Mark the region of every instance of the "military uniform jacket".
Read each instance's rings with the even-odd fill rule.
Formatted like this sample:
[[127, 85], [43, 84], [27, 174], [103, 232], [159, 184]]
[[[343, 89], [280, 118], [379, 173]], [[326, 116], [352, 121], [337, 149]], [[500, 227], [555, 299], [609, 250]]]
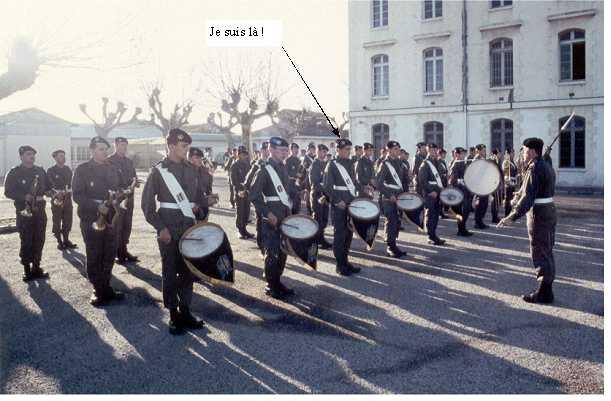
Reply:
[[311, 185], [309, 181], [309, 171], [313, 163], [316, 158], [308, 154], [306, 154], [303, 159], [301, 166], [301, 175], [303, 178], [302, 186], [306, 189], [310, 189]]
[[439, 174], [439, 161], [428, 157], [424, 159], [418, 171], [418, 185], [421, 195], [426, 196], [433, 192], [439, 193], [441, 190], [437, 184], [434, 174], [430, 167], [426, 161], [430, 161], [437, 169]]
[[[509, 160], [504, 160], [503, 163], [503, 177], [505, 181], [505, 185], [509, 187], [515, 187], [517, 183], [518, 170], [517, 166], [513, 161]], [[505, 175], [505, 171], [506, 173], [508, 169], [509, 171], [509, 175], [507, 178]]]
[[[271, 211], [280, 221], [290, 214], [290, 209], [279, 200], [270, 200], [266, 201], [265, 198], [270, 197], [278, 197], [278, 193], [266, 168], [262, 167], [257, 172], [249, 194], [249, 199], [255, 207], [257, 213], [265, 217]], [[275, 170], [281, 181], [285, 191], [287, 191], [290, 200], [292, 194], [288, 190], [289, 179], [286, 167], [283, 163], [279, 163], [270, 158], [267, 164]]]
[[230, 172], [230, 176], [231, 184], [236, 192], [238, 192], [246, 189], [245, 186], [246, 176], [251, 166], [246, 161], [236, 160], [231, 166]]
[[414, 158], [414, 166], [412, 174], [414, 177], [418, 177], [418, 175], [419, 169], [425, 157], [420, 154], [421, 153], [416, 153], [415, 157]]
[[[154, 227], [158, 233], [164, 228], [168, 228], [174, 240], [179, 240], [183, 233], [195, 223], [192, 219], [183, 215], [180, 209], [158, 208], [156, 202], [177, 203], [168, 189], [158, 169], [154, 166], [150, 172], [143, 190], [141, 205], [146, 221]], [[204, 183], [201, 178], [200, 173], [195, 166], [186, 161], [177, 163], [165, 157], [160, 163], [162, 167], [166, 169], [175, 176], [183, 191], [191, 203], [193, 203], [201, 209], [195, 214], [197, 219], [202, 219], [208, 208]]]
[[409, 191], [411, 174], [411, 167], [408, 160], [401, 160], [401, 162], [403, 169], [403, 173], [400, 178], [401, 178], [403, 189], [405, 191]]
[[447, 165], [445, 161], [440, 159], [437, 164], [438, 168], [438, 172], [440, 176], [442, 182], [444, 186], [447, 186], [448, 182], [448, 169]]
[[464, 175], [466, 170], [467, 164], [467, 160], [454, 160], [451, 165], [448, 177], [448, 184], [459, 188], [467, 195], [469, 194], [468, 190], [464, 184]]
[[[401, 178], [404, 174], [404, 168], [400, 159], [392, 159], [387, 157], [382, 164], [381, 163], [376, 176], [377, 188], [380, 193], [380, 196], [384, 199], [388, 199], [392, 196], [396, 196], [400, 193], [404, 192]], [[394, 168], [399, 179], [399, 183], [396, 182], [391, 173], [386, 163], [390, 163]]]
[[309, 180], [311, 187], [311, 193], [314, 199], [320, 198], [324, 193], [323, 183], [324, 173], [327, 163], [325, 160], [316, 159], [313, 163], [310, 169], [309, 174]]
[[98, 213], [98, 207], [101, 202], [109, 198], [108, 190], [117, 191], [120, 187], [120, 178], [119, 173], [115, 166], [108, 162], [100, 164], [91, 159], [90, 160], [78, 166], [75, 170], [72, 184], [73, 196], [74, 200], [78, 205], [77, 213], [82, 222], [90, 223], [96, 220]]
[[374, 164], [369, 157], [363, 156], [358, 161], [355, 168], [357, 182], [363, 187], [367, 185], [374, 185], [374, 182], [371, 182], [375, 179]]
[[514, 221], [518, 219], [528, 212], [534, 204], [535, 199], [550, 198], [554, 197], [555, 187], [555, 173], [552, 166], [540, 157], [537, 157], [528, 164], [518, 200], [511, 213], [508, 217]]
[[71, 188], [72, 175], [72, 171], [69, 167], [65, 165], [61, 167], [57, 165], [50, 167], [47, 171], [47, 178], [49, 186], [48, 189], [63, 190]]
[[115, 166], [119, 173], [120, 179], [120, 188], [125, 189], [129, 187], [132, 183], [133, 179], [137, 177], [136, 171], [132, 160], [126, 157], [123, 157], [115, 153], [108, 157], [109, 162]]
[[260, 159], [253, 161], [251, 164], [250, 170], [248, 172], [246, 176], [245, 182], [245, 186], [246, 190], [250, 190], [254, 181], [255, 178], [258, 171], [267, 164], [267, 160]]
[[289, 186], [292, 187], [290, 191], [295, 193], [299, 191], [299, 186], [298, 179], [300, 175], [299, 171], [301, 164], [301, 162], [299, 158], [295, 156], [290, 156], [285, 160], [285, 164], [287, 168], [287, 172], [289, 177]]
[[352, 163], [350, 159], [343, 159], [337, 158], [328, 163], [325, 169], [323, 181], [323, 189], [326, 195], [329, 197], [332, 204], [336, 204], [343, 201], [348, 205], [354, 198], [349, 190], [342, 190], [334, 189], [334, 187], [345, 187], [346, 185], [341, 174], [335, 164], [336, 162], [342, 165], [348, 173], [357, 193], [361, 190], [360, 186], [356, 180], [354, 170], [352, 167]]
[[30, 194], [35, 176], [38, 175], [38, 183], [36, 193], [31, 195], [37, 196], [36, 204], [44, 208], [45, 202], [43, 196], [48, 190], [48, 186], [47, 177], [44, 169], [38, 166], [34, 166], [31, 168], [27, 168], [22, 165], [19, 165], [12, 168], [7, 174], [5, 181], [5, 196], [10, 199], [14, 199], [14, 205], [17, 211], [23, 210], [26, 205], [25, 198], [27, 194]]

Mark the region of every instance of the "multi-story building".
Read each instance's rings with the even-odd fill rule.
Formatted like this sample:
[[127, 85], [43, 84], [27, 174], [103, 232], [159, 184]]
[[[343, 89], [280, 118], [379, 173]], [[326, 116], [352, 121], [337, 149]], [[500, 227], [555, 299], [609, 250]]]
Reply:
[[549, 145], [565, 120], [574, 110], [577, 116], [552, 148], [551, 156], [557, 173], [557, 185], [575, 187], [603, 187], [603, 67], [603, 1], [518, 1], [504, 0], [482, 1], [444, 1], [440, 0], [406, 1], [373, 0], [349, 2], [350, 104], [351, 138], [357, 142], [370, 141], [380, 148], [389, 139], [396, 139], [413, 154], [416, 143], [433, 141], [448, 149], [457, 146], [470, 147], [483, 142], [489, 148], [519, 148], [524, 138], [539, 136]]

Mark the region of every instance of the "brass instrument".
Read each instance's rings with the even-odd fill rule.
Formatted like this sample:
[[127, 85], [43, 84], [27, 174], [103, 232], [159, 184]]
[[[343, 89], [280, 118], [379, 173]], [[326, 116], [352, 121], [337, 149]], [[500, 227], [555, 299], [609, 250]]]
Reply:
[[135, 193], [135, 189], [138, 185], [139, 183], [138, 178], [134, 177], [131, 185], [126, 189], [121, 191], [121, 195], [125, 198], [120, 202], [119, 207], [124, 210], [127, 210], [127, 204], [129, 196], [133, 195]]
[[33, 210], [35, 210], [36, 194], [38, 188], [39, 182], [39, 177], [37, 173], [33, 180], [29, 193], [32, 197], [32, 201], [26, 201], [26, 205], [24, 209], [20, 211], [20, 215], [24, 217], [31, 218], [33, 215]]
[[[118, 215], [118, 208], [116, 202], [115, 203], [117, 196], [118, 192], [110, 190], [108, 192], [108, 197], [103, 203], [106, 207], [111, 208], [109, 207], [114, 206], [116, 212], [114, 215], [110, 225], [111, 227], [114, 226], [116, 219]], [[92, 228], [96, 231], [104, 231], [107, 227], [107, 221], [106, 223], [107, 214], [103, 214], [98, 211], [98, 216], [95, 222], [92, 223]]]
[[57, 190], [53, 189], [52, 202], [53, 205], [57, 207], [62, 208], [64, 205], [66, 195], [71, 191], [68, 189], [68, 185], [66, 185], [64, 190]]

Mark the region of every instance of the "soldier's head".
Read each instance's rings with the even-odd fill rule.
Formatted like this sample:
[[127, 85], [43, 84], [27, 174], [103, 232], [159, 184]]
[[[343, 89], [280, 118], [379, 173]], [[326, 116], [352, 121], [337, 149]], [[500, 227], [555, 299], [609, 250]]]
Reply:
[[337, 157], [343, 159], [349, 159], [352, 149], [352, 144], [350, 140], [345, 138], [341, 138], [336, 141]]
[[306, 149], [300, 149], [300, 157], [305, 157], [306, 153]]
[[240, 146], [238, 150], [238, 159], [241, 161], [247, 161], [249, 157], [249, 153], [245, 146]]
[[406, 150], [402, 148], [400, 151], [400, 156], [399, 154], [400, 159], [404, 160], [408, 160], [409, 156], [409, 154]]
[[238, 148], [235, 148], [235, 146], [232, 150], [232, 156], [237, 157], [238, 155]]
[[447, 156], [447, 152], [444, 148], [440, 148], [438, 152], [438, 153], [439, 160], [445, 160], [446, 156]]
[[438, 145], [432, 142], [426, 145], [427, 152], [429, 156], [433, 159], [436, 159], [438, 156]]
[[384, 158], [387, 155], [388, 151], [385, 146], [384, 148], [383, 146], [383, 148], [381, 148], [379, 152], [379, 156], [380, 158]]
[[272, 137], [269, 142], [270, 146], [270, 155], [273, 160], [280, 163], [284, 161], [288, 156], [288, 152], [289, 146], [288, 142], [284, 139], [280, 137]]
[[323, 144], [319, 144], [318, 147], [317, 151], [317, 155], [318, 159], [322, 160], [326, 160], [325, 159], [329, 150], [327, 146]]
[[52, 156], [56, 162], [58, 166], [63, 166], [65, 163], [65, 151], [61, 149], [57, 149], [59, 150], [55, 150], [52, 154]]
[[373, 144], [367, 142], [363, 144], [364, 150], [364, 155], [369, 158], [371, 158], [375, 150]]
[[192, 142], [192, 139], [189, 134], [182, 130], [177, 128], [173, 128], [175, 129], [171, 129], [166, 139], [168, 150], [168, 157], [174, 160], [180, 160], [178, 161], [186, 160], [189, 149]]
[[479, 144], [475, 146], [476, 151], [477, 155], [478, 155], [482, 158], [485, 158], [486, 156], [486, 145], [482, 144]]
[[420, 142], [416, 144], [417, 148], [417, 152], [422, 156], [426, 156], [427, 152], [427, 147], [425, 143], [424, 142]]
[[106, 139], [99, 136], [95, 136], [90, 142], [89, 146], [92, 156], [93, 160], [98, 163], [102, 163], [106, 161], [108, 155], [108, 151], [110, 147], [110, 145]]
[[19, 154], [22, 164], [28, 167], [34, 166], [33, 165], [35, 161], [36, 150], [32, 147], [28, 145], [24, 145], [19, 148]]
[[400, 155], [400, 150], [401, 150], [399, 142], [390, 140], [386, 145], [386, 149], [388, 150], [388, 156], [392, 159], [397, 159]]
[[514, 150], [511, 148], [507, 147], [505, 150], [504, 154], [504, 158], [508, 160], [513, 160], [514, 156]]
[[363, 147], [360, 145], [355, 145], [354, 148], [354, 152], [355, 156], [359, 157], [360, 158], [363, 154]]
[[128, 141], [126, 138], [122, 137], [116, 137], [115, 140], [115, 152], [121, 156], [125, 156], [127, 153]]
[[475, 147], [470, 147], [469, 150], [469, 156], [471, 156], [471, 157], [475, 156], [475, 151], [476, 151]]
[[523, 158], [525, 162], [529, 162], [534, 159], [542, 155], [543, 147], [544, 143], [540, 138], [532, 137], [533, 138], [528, 138], [524, 140], [523, 145]]
[[266, 141], [261, 144], [260, 155], [261, 159], [266, 160], [268, 159], [270, 154], [269, 147], [269, 142]]
[[310, 156], [314, 156], [316, 153], [316, 146], [313, 141], [308, 144], [308, 153]]
[[194, 165], [198, 167], [202, 166], [203, 157], [203, 153], [202, 150], [196, 147], [192, 147], [189, 149], [188, 156], [188, 160]]
[[296, 143], [291, 143], [290, 145], [290, 149], [291, 155], [297, 157], [299, 154], [299, 149], [300, 149], [298, 144]]
[[455, 159], [458, 160], [464, 160], [464, 159], [466, 156], [466, 152], [464, 148], [460, 147], [457, 147], [453, 149], [453, 154]]

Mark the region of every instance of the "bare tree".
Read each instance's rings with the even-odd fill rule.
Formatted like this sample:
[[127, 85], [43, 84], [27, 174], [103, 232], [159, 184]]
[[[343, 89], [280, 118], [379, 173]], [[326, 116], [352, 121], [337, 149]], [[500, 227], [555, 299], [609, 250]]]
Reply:
[[148, 102], [149, 106], [152, 111], [148, 123], [160, 130], [164, 138], [168, 135], [169, 131], [174, 128], [181, 128], [188, 124], [188, 119], [193, 109], [193, 105], [191, 101], [186, 101], [181, 104], [177, 103], [175, 104], [168, 118], [163, 109], [164, 105], [160, 97], [161, 91], [158, 85], [155, 85], [148, 95]]
[[281, 136], [290, 143], [291, 143], [298, 134], [303, 132], [311, 112], [304, 107], [300, 110], [290, 110], [284, 109], [280, 111], [273, 116], [271, 116], [272, 123], [279, 131]]
[[89, 118], [89, 120], [93, 122], [96, 133], [96, 135], [106, 138], [114, 128], [122, 124], [138, 121], [137, 117], [142, 113], [142, 109], [140, 107], [136, 107], [130, 120], [123, 122], [121, 120], [127, 110], [127, 109], [124, 103], [120, 101], [117, 102], [116, 109], [114, 112], [109, 112], [108, 107], [109, 99], [106, 97], [102, 97], [102, 110], [103, 122], [99, 123], [88, 113], [86, 104], [80, 104], [79, 107], [82, 113]]
[[39, 68], [45, 63], [46, 59], [42, 56], [33, 43], [25, 38], [20, 37], [14, 41], [8, 55], [8, 66], [7, 71], [0, 75], [0, 99], [5, 98], [18, 91], [30, 88], [35, 82]]
[[228, 145], [230, 148], [234, 147], [234, 143], [232, 129], [239, 123], [238, 119], [230, 115], [229, 116], [226, 125], [223, 121], [223, 117], [222, 113], [218, 112], [216, 113], [212, 112], [208, 114], [207, 123], [215, 132], [220, 132], [224, 135]]
[[347, 138], [349, 135], [349, 130], [346, 129], [346, 127], [349, 123], [349, 117], [347, 113], [346, 112], [342, 112], [342, 118], [343, 120], [341, 124], [337, 124], [337, 122], [333, 119], [337, 126], [341, 138]]

